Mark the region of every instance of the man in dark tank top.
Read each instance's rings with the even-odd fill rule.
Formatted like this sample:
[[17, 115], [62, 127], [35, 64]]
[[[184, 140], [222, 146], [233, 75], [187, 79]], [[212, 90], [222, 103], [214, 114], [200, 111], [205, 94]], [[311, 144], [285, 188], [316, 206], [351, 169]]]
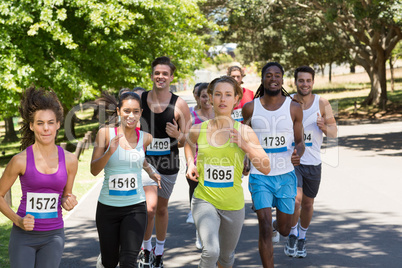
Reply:
[[153, 90], [142, 93], [142, 102], [143, 112], [141, 120], [141, 129], [153, 135], [153, 142], [147, 147], [146, 158], [149, 164], [151, 164], [161, 176], [161, 189], [158, 189], [158, 196], [156, 214], [156, 245], [153, 250], [151, 242], [153, 223], [153, 219], [148, 219], [148, 225], [143, 244], [144, 246], [141, 262], [145, 264], [149, 263], [149, 255], [153, 253], [153, 267], [163, 267], [163, 263], [162, 258], [168, 223], [168, 202], [171, 194], [180, 168], [179, 153], [178, 148], [184, 145], [186, 134], [191, 126], [191, 120], [189, 108], [186, 102], [181, 98], [170, 92], [170, 84], [174, 78], [175, 67], [168, 57], [158, 57], [152, 63], [152, 72]]

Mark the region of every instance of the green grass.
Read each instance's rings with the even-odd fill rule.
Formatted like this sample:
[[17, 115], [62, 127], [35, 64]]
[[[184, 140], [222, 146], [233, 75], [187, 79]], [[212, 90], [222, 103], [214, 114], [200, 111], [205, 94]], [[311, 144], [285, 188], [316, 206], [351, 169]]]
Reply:
[[[382, 116], [387, 115], [400, 115], [402, 111], [402, 88], [393, 92], [389, 91], [387, 95], [388, 99], [387, 105], [385, 110], [382, 110], [380, 107], [371, 105], [361, 105], [368, 96], [353, 97], [339, 98], [335, 98], [330, 100], [332, 107], [337, 107], [337, 111], [342, 118], [349, 117], [356, 117], [357, 114], [361, 116], [358, 117], [372, 118], [376, 118], [376, 115], [381, 114]], [[356, 114], [354, 113], [355, 102], [357, 108]]]

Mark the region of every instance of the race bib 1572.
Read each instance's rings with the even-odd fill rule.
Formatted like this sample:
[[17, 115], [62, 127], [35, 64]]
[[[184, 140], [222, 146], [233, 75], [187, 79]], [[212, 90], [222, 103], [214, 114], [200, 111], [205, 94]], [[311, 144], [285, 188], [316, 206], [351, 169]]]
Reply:
[[55, 193], [37, 193], [27, 192], [26, 214], [29, 214], [33, 216], [37, 219], [43, 219], [58, 218], [58, 208], [59, 194]]

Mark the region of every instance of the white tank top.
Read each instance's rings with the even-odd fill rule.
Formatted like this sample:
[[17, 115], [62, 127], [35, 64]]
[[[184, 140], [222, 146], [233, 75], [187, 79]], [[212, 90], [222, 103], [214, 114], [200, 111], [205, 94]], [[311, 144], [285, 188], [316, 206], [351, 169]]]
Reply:
[[303, 123], [304, 131], [305, 151], [301, 159], [301, 164], [308, 165], [319, 165], [321, 162], [321, 158], [320, 149], [322, 144], [323, 138], [323, 133], [317, 125], [317, 112], [321, 116], [319, 104], [320, 96], [314, 94], [314, 99], [313, 103], [309, 109], [303, 111]]
[[[256, 134], [262, 146], [268, 155], [271, 163], [271, 171], [267, 176], [272, 176], [284, 174], [294, 170], [294, 168], [291, 162], [291, 156], [293, 151], [292, 142], [294, 140], [293, 121], [291, 117], [290, 109], [291, 99], [287, 98], [280, 108], [274, 111], [267, 110], [263, 107], [259, 98], [254, 100], [254, 110], [251, 119], [251, 125]], [[251, 174], [264, 175], [252, 165], [250, 170]]]

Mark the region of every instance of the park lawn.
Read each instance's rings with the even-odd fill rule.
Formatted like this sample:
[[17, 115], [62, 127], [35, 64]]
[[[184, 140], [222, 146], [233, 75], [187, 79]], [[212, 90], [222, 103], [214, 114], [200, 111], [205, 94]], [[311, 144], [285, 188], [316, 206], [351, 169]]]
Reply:
[[[78, 172], [75, 180], [73, 190], [73, 194], [77, 196], [78, 202], [80, 202], [81, 198], [90, 190], [97, 181], [97, 180], [90, 172], [90, 163], [92, 155], [92, 147], [91, 149], [84, 151], [80, 157], [79, 162]], [[0, 267], [9, 267], [8, 248], [8, 244], [12, 223], [10, 220], [0, 213]], [[12, 210], [17, 211], [21, 196], [20, 182], [18, 178], [12, 187]], [[63, 215], [65, 216], [69, 213], [63, 209]], [[0, 171], [2, 173], [4, 169], [4, 166]]]

